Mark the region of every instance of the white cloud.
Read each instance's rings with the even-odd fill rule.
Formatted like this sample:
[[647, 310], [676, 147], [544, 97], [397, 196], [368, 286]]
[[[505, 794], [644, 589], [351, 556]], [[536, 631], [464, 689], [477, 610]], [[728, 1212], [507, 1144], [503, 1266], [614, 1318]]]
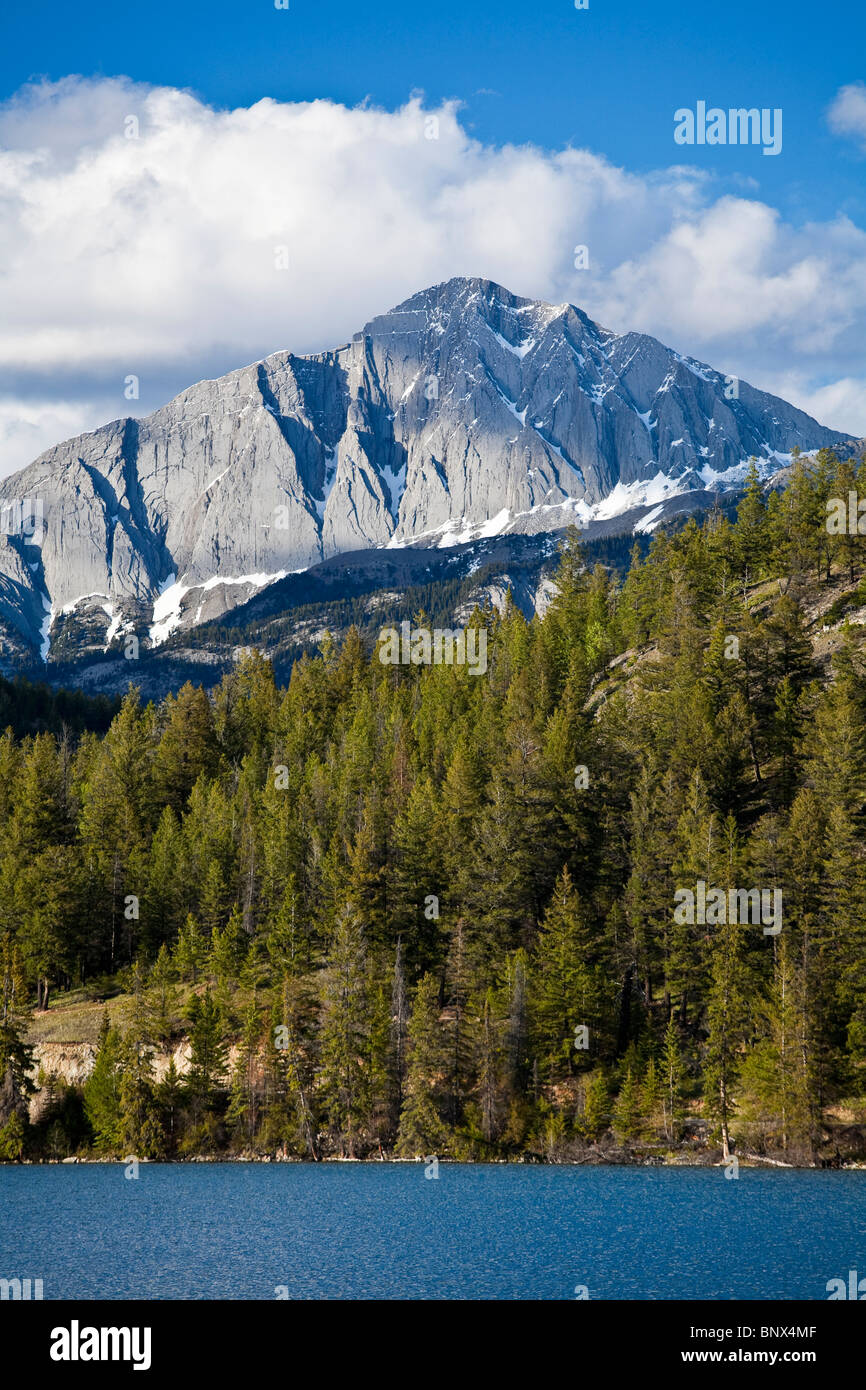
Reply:
[[[90, 400], [81, 401], [0, 399], [0, 458], [7, 455], [23, 464], [34, 459], [58, 442], [86, 432], [94, 427], [94, 418], [100, 424], [113, 417], [110, 408], [100, 413], [98, 405]], [[0, 467], [0, 474], [11, 471]]]
[[795, 372], [776, 377], [769, 375], [762, 384], [769, 391], [797, 404], [818, 420], [831, 422], [835, 428], [860, 437], [864, 436], [864, 403], [866, 399], [866, 376], [844, 378], [814, 389], [803, 374]]
[[[0, 472], [9, 472], [64, 435], [124, 414], [153, 408], [186, 385], [284, 347], [306, 353], [342, 343], [367, 320], [419, 289], [456, 274], [487, 275], [521, 294], [575, 302], [613, 329], [639, 328], [761, 385], [782, 377], [793, 382], [798, 405], [812, 398], [845, 412], [846, 421], [825, 414], [826, 423], [866, 433], [866, 408], [855, 401], [866, 311], [866, 234], [845, 218], [795, 230], [749, 192], [732, 198], [705, 174], [680, 166], [637, 176], [586, 150], [483, 145], [465, 134], [456, 103], [429, 112], [417, 97], [395, 112], [323, 102], [286, 104], [264, 99], [247, 109], [214, 111], [189, 93], [113, 80], [72, 79], [28, 88], [0, 108], [0, 263], [3, 267], [3, 312], [0, 327]], [[135, 406], [123, 398], [123, 380], [131, 372], [141, 379], [141, 401]], [[572, 255], [578, 243], [590, 247], [590, 271], [575, 271]], [[439, 117], [439, 139], [426, 139], [429, 115]], [[287, 247], [289, 269], [275, 268], [277, 247]], [[139, 137], [128, 139], [129, 116], [138, 120]]]
[[841, 87], [828, 111], [828, 120], [831, 127], [836, 133], [857, 138], [866, 148], [866, 83], [859, 81]]
[[622, 319], [630, 314], [635, 327], [741, 357], [741, 361], [765, 362], [764, 370], [778, 370], [781, 356], [825, 357], [837, 351], [846, 354], [846, 338], [860, 335], [866, 313], [866, 234], [844, 217], [795, 230], [783, 223], [778, 213], [763, 203], [725, 196], [689, 218], [682, 219], [635, 258], [614, 267], [604, 293], [609, 314]]

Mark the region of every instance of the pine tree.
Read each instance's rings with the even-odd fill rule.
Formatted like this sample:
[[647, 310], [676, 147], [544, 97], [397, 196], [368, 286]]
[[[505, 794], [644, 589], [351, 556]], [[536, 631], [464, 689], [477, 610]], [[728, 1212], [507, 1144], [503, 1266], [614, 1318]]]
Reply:
[[402, 1106], [407, 1073], [407, 1057], [409, 1008], [402, 940], [398, 940], [396, 951], [391, 994], [390, 1021], [390, 1060], [391, 1094], [395, 1116], [398, 1120]]
[[155, 1085], [155, 1095], [164, 1141], [165, 1152], [170, 1157], [175, 1153], [180, 1135], [180, 1120], [183, 1102], [183, 1088], [173, 1056], [171, 1057], [163, 1079]]
[[613, 1112], [613, 1129], [618, 1142], [623, 1144], [638, 1137], [641, 1127], [641, 1100], [639, 1084], [632, 1071], [628, 1068], [616, 1099]]
[[195, 917], [189, 914], [179, 934], [173, 955], [173, 963], [181, 979], [196, 984], [207, 960], [207, 945]]
[[154, 1042], [164, 1047], [170, 1042], [177, 1025], [176, 1013], [178, 1005], [178, 994], [175, 969], [167, 946], [163, 944], [150, 971], [146, 999], [150, 1035]]
[[245, 1014], [240, 1046], [231, 1079], [227, 1121], [247, 1149], [253, 1146], [258, 1126], [261, 1106], [261, 1086], [259, 1053], [261, 1036], [261, 1020], [258, 1008], [250, 1005]]
[[321, 1031], [322, 1047], [321, 1081], [333, 1137], [343, 1155], [355, 1156], [369, 1118], [370, 1084], [369, 1070], [365, 1067], [370, 1023], [367, 983], [367, 950], [362, 927], [348, 907], [339, 914], [324, 976]]
[[155, 755], [153, 769], [154, 788], [159, 801], [176, 813], [181, 813], [197, 780], [203, 774], [210, 777], [216, 770], [216, 742], [213, 716], [210, 702], [204, 690], [187, 682], [174, 697], [168, 696], [163, 713], [164, 727]]
[[651, 1054], [648, 1059], [640, 1091], [640, 1109], [644, 1132], [647, 1138], [655, 1139], [664, 1126], [663, 1115], [663, 1079], [656, 1064], [655, 1059]]
[[736, 923], [728, 923], [715, 929], [711, 958], [711, 976], [707, 1009], [707, 1024], [708, 1034], [704, 1067], [704, 1110], [715, 1123], [721, 1138], [725, 1162], [730, 1156], [731, 1124], [735, 1109], [735, 1098], [742, 1042], [747, 1027], [746, 978], [742, 958], [742, 927]]
[[304, 986], [297, 978], [287, 975], [282, 982], [281, 1003], [274, 1008], [265, 1056], [266, 1086], [269, 1098], [264, 1133], [284, 1146], [289, 1142], [296, 1152], [316, 1161], [320, 1157], [315, 1113], [311, 1096], [314, 1078], [305, 1047], [310, 1029], [309, 1006]]
[[683, 1116], [683, 1091], [684, 1064], [677, 1030], [673, 1017], [670, 1018], [664, 1037], [661, 1073], [664, 1130], [667, 1140], [672, 1143], [678, 1139]]
[[[576, 1060], [592, 1060], [592, 1044], [599, 1028], [601, 1009], [599, 980], [591, 962], [592, 948], [586, 912], [566, 866], [560, 875], [540, 933], [533, 965], [532, 1007], [535, 1045], [548, 1079], [554, 1080], [572, 1071]], [[575, 1030], [580, 1027], [588, 1029], [591, 1047], [584, 1053], [575, 1053]]]
[[509, 1092], [514, 1095], [523, 1093], [528, 1079], [529, 1043], [527, 966], [527, 954], [521, 948], [509, 959], [507, 984], [508, 1008], [505, 1036], [505, 1066]]
[[108, 1012], [104, 1011], [93, 1069], [84, 1086], [84, 1103], [85, 1113], [93, 1134], [95, 1146], [99, 1153], [109, 1155], [117, 1153], [123, 1142], [124, 1129], [121, 1095], [122, 1042], [118, 1030], [111, 1027]]
[[173, 940], [181, 923], [181, 889], [179, 879], [182, 861], [182, 838], [179, 823], [170, 807], [165, 807], [151, 842], [147, 859], [146, 885], [141, 904], [142, 938], [146, 952], [152, 956], [164, 945]]
[[767, 509], [757, 467], [757, 461], [753, 456], [749, 461], [745, 482], [744, 495], [737, 509], [738, 558], [741, 570], [747, 582], [753, 582], [765, 573], [769, 557], [767, 518]]
[[23, 1157], [28, 1127], [28, 1099], [36, 1089], [31, 1075], [34, 1058], [33, 1050], [25, 1041], [28, 998], [22, 959], [17, 947], [7, 935], [0, 942], [0, 1064], [2, 1071], [0, 1082], [0, 1144], [5, 1150], [9, 1162]]
[[409, 1026], [409, 1064], [404, 1104], [401, 1115], [397, 1151], [404, 1156], [425, 1157], [441, 1154], [448, 1144], [448, 1130], [443, 1120], [443, 1111], [446, 1100], [443, 1083], [447, 1065], [446, 1043], [440, 1021], [439, 993], [438, 984], [432, 975], [426, 974], [421, 979], [415, 992]]
[[590, 1075], [587, 1082], [584, 1100], [584, 1108], [580, 1128], [585, 1137], [593, 1141], [598, 1141], [610, 1127], [612, 1114], [612, 1105], [607, 1078], [603, 1068], [599, 1068]]
[[128, 1155], [150, 1158], [161, 1157], [165, 1142], [159, 1115], [158, 1103], [154, 1092], [153, 1073], [150, 1048], [128, 1033], [120, 1049], [120, 1073], [119, 1098], [121, 1144]]
[[203, 996], [193, 994], [189, 1007], [190, 1029], [190, 1058], [187, 1079], [187, 1088], [196, 1122], [200, 1122], [205, 1115], [214, 1114], [226, 1079], [227, 1053], [223, 1020], [217, 1004], [208, 988]]
[[501, 1022], [496, 1016], [496, 999], [493, 991], [488, 989], [484, 998], [478, 1031], [477, 1054], [477, 1069], [481, 1131], [484, 1142], [489, 1145], [496, 1140], [501, 1130], [503, 1107], [501, 1064]]
[[443, 992], [447, 1005], [448, 1065], [448, 1122], [454, 1130], [462, 1123], [465, 1100], [471, 1084], [470, 1079], [474, 1063], [470, 1014], [470, 1002], [473, 990], [472, 956], [466, 920], [461, 916], [454, 924], [447, 957]]
[[784, 1153], [791, 1150], [812, 1159], [813, 1111], [811, 1088], [809, 1039], [804, 1035], [803, 977], [793, 959], [788, 940], [783, 933], [778, 942], [772, 983], [766, 1003], [760, 1010], [761, 1036], [751, 1047], [742, 1067], [742, 1081], [748, 1097], [744, 1109], [751, 1103], [764, 1130], [775, 1137]]

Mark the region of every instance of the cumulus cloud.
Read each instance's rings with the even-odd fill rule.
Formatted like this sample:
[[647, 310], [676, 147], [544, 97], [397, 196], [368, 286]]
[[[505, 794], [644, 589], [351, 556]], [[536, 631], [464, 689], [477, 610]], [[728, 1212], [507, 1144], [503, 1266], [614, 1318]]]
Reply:
[[[458, 274], [488, 276], [520, 294], [577, 303], [613, 330], [642, 329], [764, 387], [772, 377], [792, 381], [797, 404], [817, 398], [840, 413], [823, 417], [830, 425], [866, 433], [866, 405], [858, 405], [855, 386], [866, 314], [866, 234], [845, 218], [795, 230], [740, 184], [735, 197], [698, 170], [677, 166], [638, 176], [587, 150], [483, 145], [464, 132], [456, 102], [431, 110], [416, 96], [395, 112], [325, 102], [281, 103], [268, 99], [238, 110], [214, 110], [190, 93], [114, 79], [71, 79], [28, 87], [0, 108], [0, 473], [19, 466], [66, 434], [124, 414], [152, 409], [184, 386], [285, 347], [303, 353], [344, 343], [366, 320], [427, 285]], [[124, 399], [127, 375], [140, 378], [140, 400]], [[589, 270], [575, 270], [575, 246], [589, 246]]]
[[815, 418], [821, 421], [832, 421], [835, 427], [858, 436], [863, 437], [864, 403], [866, 399], [866, 375], [842, 378], [824, 386], [815, 388], [811, 386], [807, 377], [798, 371], [776, 376], [769, 374], [764, 384], [766, 389], [786, 400], [794, 401]]
[[828, 120], [831, 127], [838, 134], [854, 137], [866, 147], [866, 83], [859, 81], [841, 87], [828, 111]]
[[[99, 415], [99, 405], [90, 399], [78, 401], [0, 398], [0, 437], [2, 453], [25, 463], [34, 459], [50, 445], [93, 429], [95, 417], [105, 421], [118, 413], [109, 410]], [[12, 470], [0, 468], [0, 474]]]

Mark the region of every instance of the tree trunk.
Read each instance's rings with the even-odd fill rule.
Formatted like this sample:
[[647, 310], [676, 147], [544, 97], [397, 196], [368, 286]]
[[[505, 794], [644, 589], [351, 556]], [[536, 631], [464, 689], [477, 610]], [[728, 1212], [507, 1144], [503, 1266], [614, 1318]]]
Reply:
[[728, 1162], [731, 1156], [730, 1150], [728, 1120], [727, 1094], [724, 1076], [720, 1081], [721, 1119], [721, 1130], [723, 1150], [723, 1161]]

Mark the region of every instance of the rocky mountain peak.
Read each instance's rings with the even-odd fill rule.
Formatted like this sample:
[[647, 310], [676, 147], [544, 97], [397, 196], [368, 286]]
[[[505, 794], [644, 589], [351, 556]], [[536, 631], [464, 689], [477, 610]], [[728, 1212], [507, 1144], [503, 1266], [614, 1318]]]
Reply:
[[617, 335], [598, 325], [577, 307], [527, 300], [484, 278], [455, 278], [421, 291], [369, 323], [345, 346], [311, 356], [279, 352], [218, 379], [199, 382], [143, 420], [120, 420], [57, 446], [0, 485], [0, 499], [38, 498], [41, 521], [30, 533], [0, 533], [0, 666], [34, 650], [49, 658], [85, 642], [107, 646], [129, 637], [157, 645], [176, 629], [217, 616], [279, 577], [341, 553], [413, 544], [444, 546], [508, 532], [543, 532], [635, 512], [629, 523], [652, 524], [652, 511], [672, 495], [729, 487], [741, 480], [750, 455], [768, 472], [788, 461], [795, 445], [805, 451], [846, 441], [793, 407], [640, 334]]

